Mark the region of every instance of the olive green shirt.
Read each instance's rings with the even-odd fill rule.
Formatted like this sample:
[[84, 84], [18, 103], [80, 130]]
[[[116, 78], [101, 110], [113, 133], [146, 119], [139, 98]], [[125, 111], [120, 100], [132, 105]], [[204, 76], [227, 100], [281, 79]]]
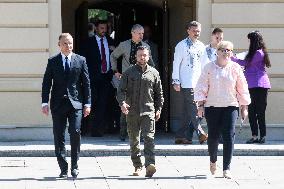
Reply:
[[155, 112], [159, 111], [161, 112], [164, 100], [163, 95], [162, 87], [160, 78], [159, 73], [156, 69], [152, 67], [147, 64], [144, 73], [140, 66], [136, 64], [125, 71], [122, 76], [120, 84], [118, 88], [117, 97], [120, 107], [124, 101], [130, 106], [129, 111], [129, 115], [138, 115], [142, 116], [145, 115], [149, 115], [155, 118]]

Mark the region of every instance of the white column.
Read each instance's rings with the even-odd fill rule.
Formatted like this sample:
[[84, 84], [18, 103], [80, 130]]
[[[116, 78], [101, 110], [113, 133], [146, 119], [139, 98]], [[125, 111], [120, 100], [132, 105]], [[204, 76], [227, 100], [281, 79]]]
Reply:
[[202, 24], [202, 28], [200, 40], [206, 44], [208, 44], [210, 40], [211, 31], [212, 23], [212, 5], [211, 1], [207, 0], [208, 1], [202, 0], [196, 0], [196, 20], [197, 20]]
[[48, 16], [49, 22], [48, 20], [49, 26], [48, 24], [49, 32], [49, 55], [51, 56], [57, 53], [58, 51], [58, 37], [62, 31], [62, 26], [61, 7], [61, 0], [49, 0], [48, 3]]

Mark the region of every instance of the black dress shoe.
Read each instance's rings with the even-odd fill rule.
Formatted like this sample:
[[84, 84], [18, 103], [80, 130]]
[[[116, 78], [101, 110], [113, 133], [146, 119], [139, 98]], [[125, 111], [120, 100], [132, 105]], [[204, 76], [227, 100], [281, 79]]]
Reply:
[[176, 138], [175, 140], [175, 144], [192, 144], [192, 140], [188, 140], [185, 138]]
[[67, 171], [62, 171], [59, 176], [59, 178], [67, 178], [68, 174], [67, 176]]
[[257, 143], [259, 142], [258, 138], [254, 139], [255, 138], [253, 138], [249, 139], [247, 142], [246, 140], [246, 144], [250, 144]]
[[265, 143], [265, 137], [260, 137], [259, 141], [257, 141], [261, 144]]
[[79, 170], [77, 169], [73, 169], [72, 171], [71, 169], [71, 174], [73, 178], [77, 178], [78, 174], [79, 174]]

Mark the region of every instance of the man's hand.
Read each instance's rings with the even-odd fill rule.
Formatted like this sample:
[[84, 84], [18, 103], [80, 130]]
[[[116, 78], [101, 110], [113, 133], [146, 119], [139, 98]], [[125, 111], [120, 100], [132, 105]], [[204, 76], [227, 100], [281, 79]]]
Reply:
[[130, 107], [127, 103], [123, 102], [123, 104], [121, 106], [121, 110], [126, 116], [129, 112], [128, 108]]
[[42, 113], [46, 115], [47, 117], [49, 114], [49, 107], [50, 106], [46, 105], [42, 107]]
[[242, 120], [245, 120], [248, 115], [248, 106], [246, 105], [241, 105], [241, 116]]
[[197, 108], [198, 112], [197, 113], [198, 117], [203, 118], [204, 116], [204, 106], [201, 106]]
[[160, 118], [161, 113], [162, 112], [158, 111], [155, 113], [155, 121], [158, 121]]
[[86, 117], [90, 114], [91, 110], [91, 109], [92, 108], [85, 106], [83, 110], [84, 117]]
[[180, 92], [180, 84], [173, 84], [173, 87], [175, 91]]
[[116, 79], [120, 79], [122, 75], [121, 73], [117, 72], [116, 71], [115, 76], [118, 78]]

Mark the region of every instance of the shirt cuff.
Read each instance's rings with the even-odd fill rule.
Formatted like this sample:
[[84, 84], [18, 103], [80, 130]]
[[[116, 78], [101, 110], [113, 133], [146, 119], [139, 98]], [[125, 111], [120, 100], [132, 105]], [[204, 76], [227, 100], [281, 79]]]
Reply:
[[173, 79], [172, 82], [172, 84], [176, 84], [179, 85], [180, 83], [179, 79]]
[[90, 108], [91, 106], [91, 104], [85, 104], [84, 107]]
[[42, 107], [47, 106], [48, 106], [48, 103], [42, 103]]

